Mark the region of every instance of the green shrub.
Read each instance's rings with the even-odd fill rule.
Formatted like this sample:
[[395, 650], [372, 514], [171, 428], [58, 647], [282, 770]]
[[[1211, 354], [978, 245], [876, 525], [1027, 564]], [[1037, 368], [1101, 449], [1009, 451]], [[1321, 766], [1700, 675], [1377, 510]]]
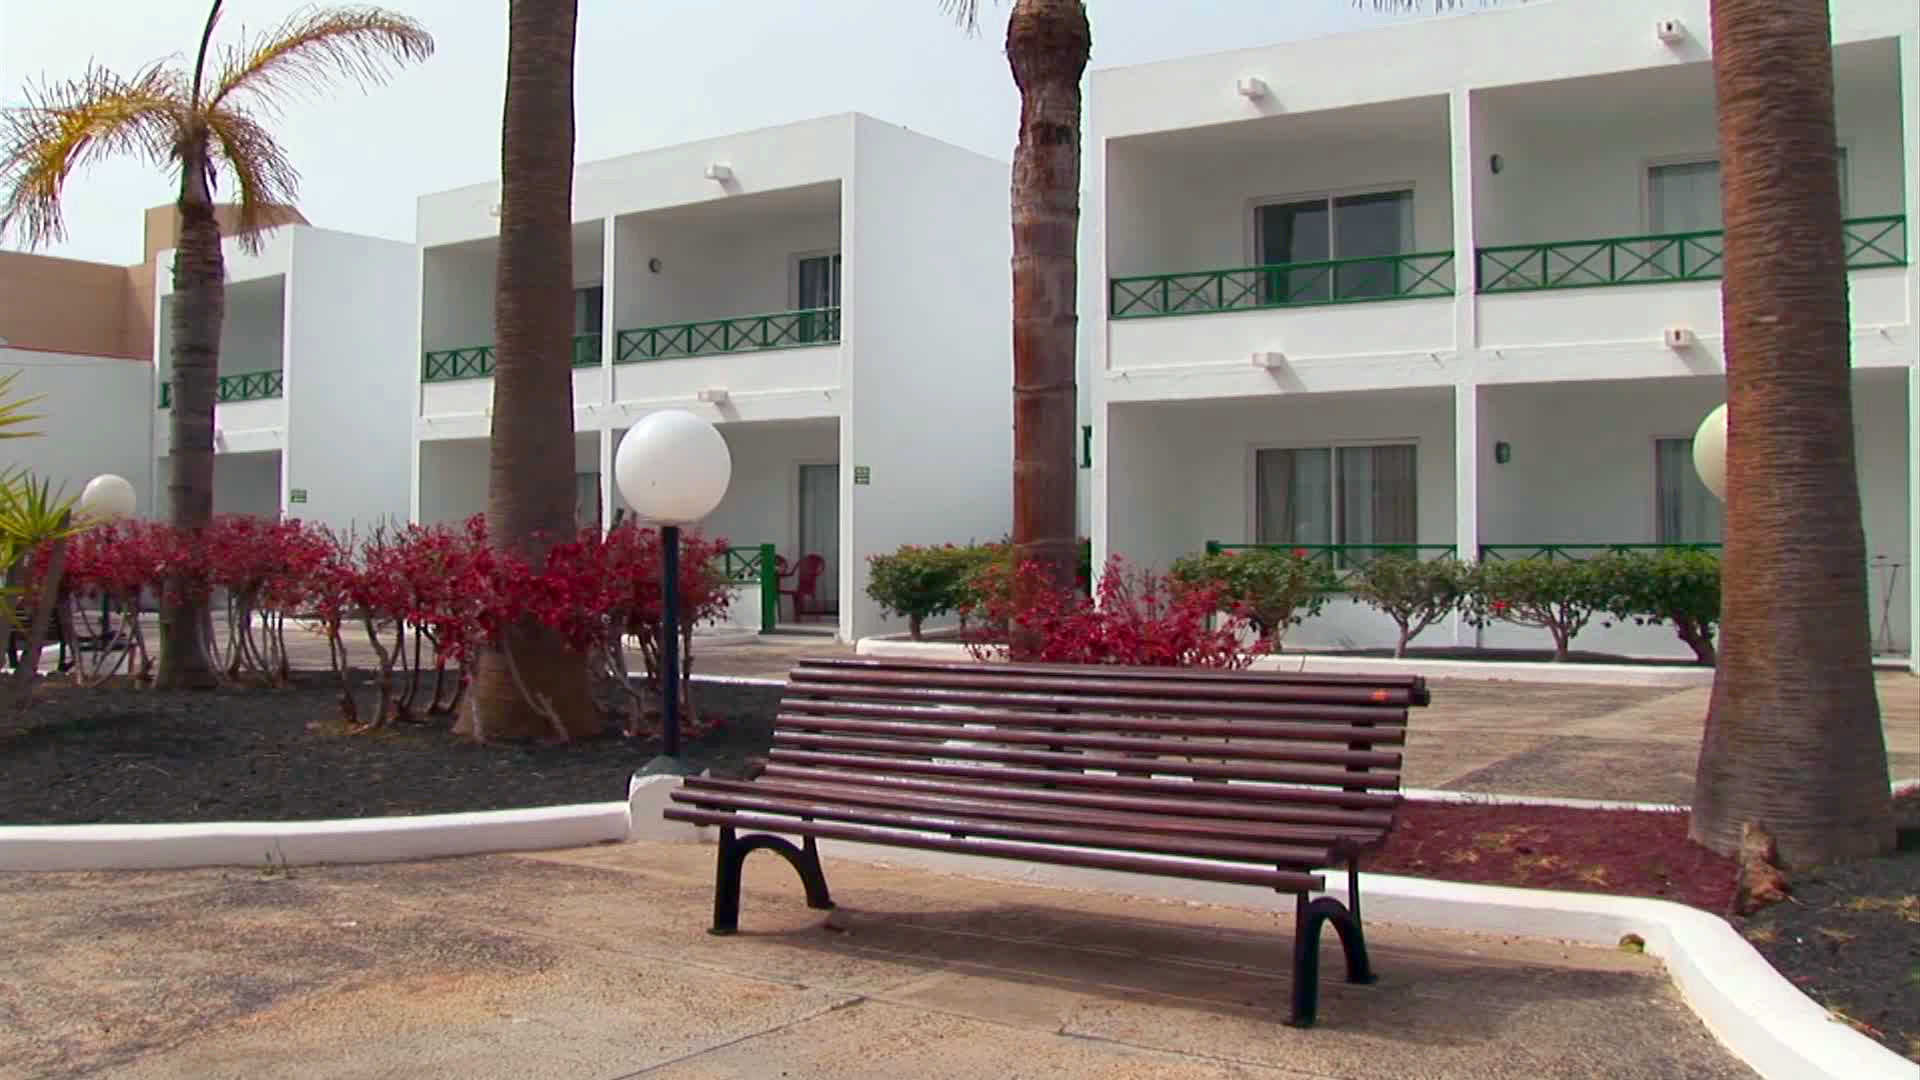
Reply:
[[1715, 552], [1693, 549], [1664, 549], [1656, 553], [1638, 552], [1614, 553], [1595, 560], [1595, 571], [1602, 576], [1607, 597], [1605, 608], [1613, 617], [1640, 625], [1672, 624], [1678, 637], [1692, 649], [1698, 662], [1709, 667], [1716, 664], [1715, 630], [1721, 612], [1721, 563]]
[[1221, 610], [1246, 618], [1274, 652], [1279, 652], [1287, 629], [1322, 611], [1328, 594], [1340, 585], [1334, 571], [1326, 562], [1299, 551], [1264, 547], [1185, 556], [1173, 563], [1170, 576], [1182, 587], [1217, 589], [1221, 599]]
[[1571, 639], [1586, 626], [1596, 612], [1607, 610], [1611, 597], [1610, 573], [1595, 561], [1531, 558], [1515, 560], [1483, 560], [1471, 571], [1467, 611], [1479, 626], [1492, 619], [1547, 630], [1553, 637], [1555, 662], [1567, 660]]
[[965, 548], [948, 545], [933, 547], [906, 545], [891, 554], [870, 555], [867, 593], [886, 613], [907, 617], [912, 638], [920, 641], [925, 620], [960, 608], [966, 599], [965, 586], [979, 560], [976, 548]]
[[1394, 656], [1405, 657], [1409, 642], [1429, 627], [1461, 608], [1467, 599], [1472, 569], [1450, 556], [1436, 559], [1421, 559], [1413, 555], [1387, 551], [1369, 559], [1347, 578], [1349, 591], [1390, 618], [1400, 630]]

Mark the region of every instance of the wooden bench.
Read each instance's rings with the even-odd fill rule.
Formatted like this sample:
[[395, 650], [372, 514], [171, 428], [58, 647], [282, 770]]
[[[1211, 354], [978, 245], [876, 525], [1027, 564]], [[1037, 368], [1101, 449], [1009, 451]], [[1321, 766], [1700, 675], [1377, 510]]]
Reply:
[[[775, 850], [798, 870], [811, 908], [833, 907], [815, 841], [827, 839], [1262, 887], [1296, 895], [1291, 1024], [1310, 1027], [1316, 1014], [1320, 930], [1332, 922], [1344, 946], [1349, 982], [1372, 982], [1360, 917], [1358, 858], [1391, 830], [1400, 796], [1400, 764], [1409, 707], [1429, 702], [1423, 679], [1204, 670], [832, 659], [802, 661], [792, 672], [775, 721], [772, 750], [763, 773], [751, 780], [691, 778], [672, 793], [667, 819], [720, 828], [713, 934], [737, 930], [742, 862], [753, 850]], [[1323, 896], [1325, 868], [1347, 869], [1347, 901]]]

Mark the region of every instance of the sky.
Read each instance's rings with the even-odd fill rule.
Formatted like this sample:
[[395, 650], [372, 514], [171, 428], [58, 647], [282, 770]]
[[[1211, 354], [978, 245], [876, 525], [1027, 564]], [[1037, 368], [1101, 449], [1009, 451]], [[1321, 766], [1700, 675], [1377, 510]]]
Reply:
[[[838, 112], [859, 111], [1004, 160], [1012, 156], [1019, 106], [1003, 54], [1006, 4], [984, 3], [980, 36], [965, 36], [934, 0], [581, 0], [576, 68], [576, 156], [580, 162]], [[388, 0], [384, 5], [420, 20], [437, 39], [434, 58], [365, 93], [347, 83], [326, 97], [291, 101], [272, 124], [302, 175], [299, 208], [314, 225], [404, 240], [413, 236], [417, 196], [497, 178], [506, 41], [503, 0]], [[165, 57], [189, 65], [208, 0], [0, 0], [0, 105], [18, 105], [28, 82], [73, 77], [93, 62], [124, 73]], [[1095, 69], [1360, 29], [1389, 18], [1350, 0], [1090, 0]], [[129, 158], [72, 175], [64, 198], [67, 240], [42, 250], [60, 256], [118, 263], [141, 260], [140, 211], [173, 200], [173, 184], [160, 169]], [[303, 5], [294, 0], [228, 0], [216, 43], [270, 28]]]

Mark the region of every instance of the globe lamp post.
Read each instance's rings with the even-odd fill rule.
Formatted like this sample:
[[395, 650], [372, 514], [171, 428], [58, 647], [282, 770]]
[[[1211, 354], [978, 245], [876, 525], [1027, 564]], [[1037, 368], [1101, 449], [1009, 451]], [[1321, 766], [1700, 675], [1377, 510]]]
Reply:
[[1724, 501], [1726, 492], [1727, 406], [1722, 404], [1709, 413], [1699, 426], [1694, 437], [1692, 452], [1695, 469], [1704, 486], [1718, 498]]
[[662, 689], [663, 752], [643, 772], [685, 772], [680, 757], [679, 697], [680, 693], [680, 527], [708, 516], [724, 498], [731, 476], [731, 457], [725, 440], [713, 424], [684, 410], [665, 410], [643, 417], [626, 432], [614, 460], [615, 482], [624, 499], [639, 517], [661, 525], [662, 561], [662, 612], [660, 649]]

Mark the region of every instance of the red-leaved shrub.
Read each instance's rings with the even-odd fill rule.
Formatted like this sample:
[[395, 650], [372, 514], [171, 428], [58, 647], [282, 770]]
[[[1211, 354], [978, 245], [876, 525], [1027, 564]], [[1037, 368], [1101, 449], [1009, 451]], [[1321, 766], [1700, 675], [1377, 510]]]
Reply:
[[976, 659], [1007, 659], [1012, 641], [1031, 642], [1031, 652], [1020, 659], [1048, 663], [1186, 666], [1234, 669], [1247, 667], [1252, 658], [1241, 642], [1247, 620], [1233, 613], [1214, 620], [1220, 597], [1211, 589], [1182, 588], [1165, 576], [1130, 568], [1117, 555], [1108, 561], [1093, 598], [1048, 586], [1041, 568], [1032, 562], [1022, 565], [1016, 575], [991, 571], [975, 583], [982, 598], [968, 615], [982, 621], [968, 648]]

